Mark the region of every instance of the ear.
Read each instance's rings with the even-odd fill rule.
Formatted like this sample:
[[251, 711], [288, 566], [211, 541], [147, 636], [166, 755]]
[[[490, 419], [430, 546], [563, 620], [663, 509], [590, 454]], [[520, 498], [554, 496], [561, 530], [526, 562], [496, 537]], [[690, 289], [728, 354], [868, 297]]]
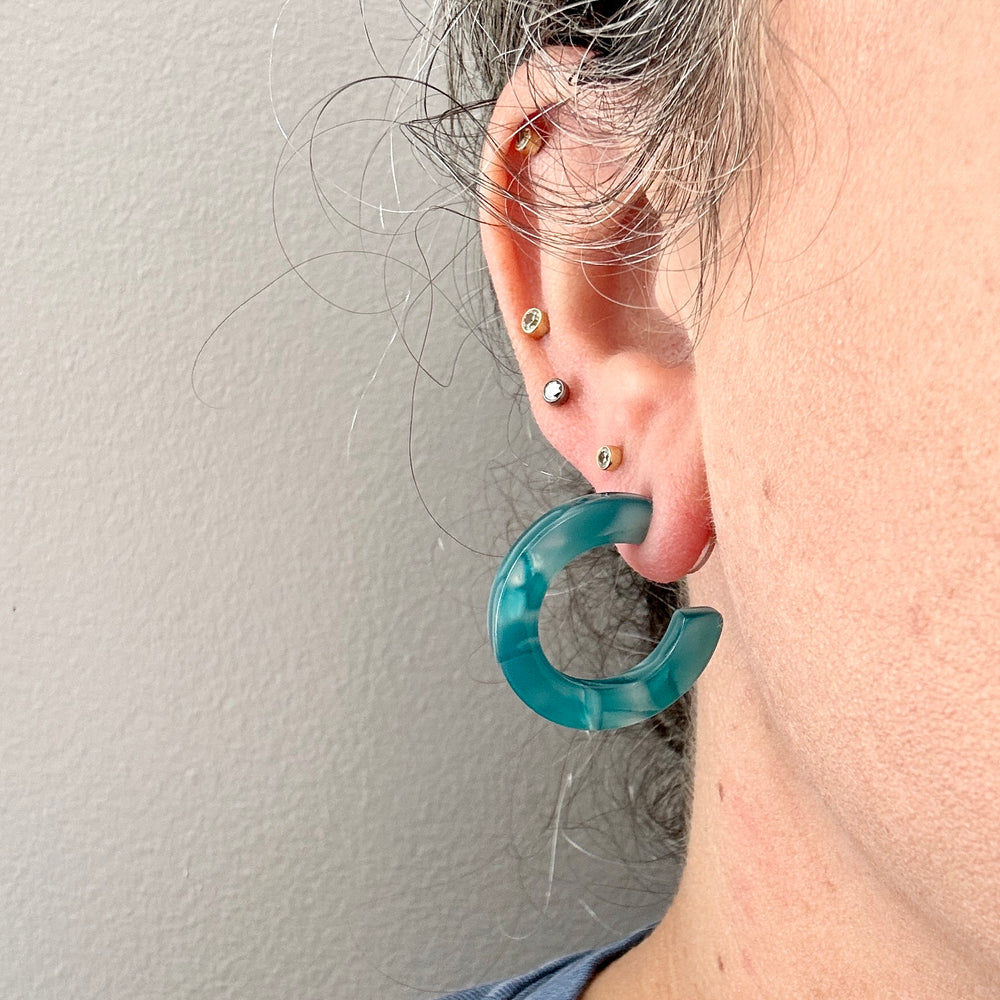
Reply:
[[[642, 544], [619, 547], [624, 558], [640, 574], [659, 583], [679, 579], [693, 568], [714, 536], [702, 454], [690, 336], [674, 307], [664, 304], [657, 220], [638, 184], [625, 185], [631, 155], [617, 136], [608, 89], [592, 97], [576, 83], [584, 56], [579, 49], [550, 49], [520, 68], [501, 94], [490, 123], [483, 153], [481, 234], [489, 270], [538, 425], [551, 443], [599, 490], [640, 494], [653, 499], [651, 528]], [[538, 339], [522, 332], [521, 317], [532, 306], [547, 313], [549, 332]], [[555, 406], [543, 400], [543, 385], [555, 377], [567, 385], [565, 401]], [[604, 445], [621, 448], [621, 466], [603, 472], [596, 456]]]

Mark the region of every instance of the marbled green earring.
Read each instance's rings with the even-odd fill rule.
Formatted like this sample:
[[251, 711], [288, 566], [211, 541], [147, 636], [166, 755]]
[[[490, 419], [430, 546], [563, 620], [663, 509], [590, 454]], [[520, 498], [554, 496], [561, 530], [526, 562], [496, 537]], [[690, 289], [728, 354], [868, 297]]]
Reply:
[[533, 711], [551, 721], [572, 728], [588, 730], [616, 729], [636, 724], [664, 710], [688, 691], [707, 665], [720, 639], [722, 616], [712, 608], [688, 608], [675, 610], [663, 639], [643, 661], [619, 676], [590, 680], [572, 677], [554, 668], [542, 651], [538, 629], [539, 611], [552, 578], [571, 561], [591, 549], [613, 543], [640, 543], [647, 533], [653, 506], [647, 498], [626, 494], [590, 494], [554, 508], [533, 524], [517, 541], [498, 570], [489, 598], [488, 623], [495, 655], [512, 689]]

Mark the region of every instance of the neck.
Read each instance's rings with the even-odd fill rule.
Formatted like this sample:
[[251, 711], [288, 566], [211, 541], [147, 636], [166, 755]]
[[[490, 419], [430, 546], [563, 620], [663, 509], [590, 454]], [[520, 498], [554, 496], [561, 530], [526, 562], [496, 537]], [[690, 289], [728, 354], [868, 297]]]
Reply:
[[804, 997], [940, 1000], [944, 997], [997, 998], [998, 982], [948, 943], [933, 921], [907, 901], [838, 825], [834, 815], [797, 771], [762, 694], [741, 664], [732, 627], [698, 686], [695, 783], [688, 855], [678, 894], [661, 924], [645, 942], [604, 971], [585, 994], [586, 1000], [705, 998], [709, 1000], [800, 1000]]

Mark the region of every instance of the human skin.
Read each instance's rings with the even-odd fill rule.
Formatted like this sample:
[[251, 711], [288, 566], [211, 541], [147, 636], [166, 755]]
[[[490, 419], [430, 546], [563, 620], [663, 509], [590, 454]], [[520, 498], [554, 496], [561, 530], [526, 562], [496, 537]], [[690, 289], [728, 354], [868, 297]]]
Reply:
[[[521, 302], [541, 293], [572, 348], [515, 344], [529, 388], [549, 371], [569, 371], [584, 390], [579, 413], [535, 411], [544, 432], [601, 488], [650, 494], [661, 518], [645, 543], [622, 554], [650, 575], [663, 576], [701, 547], [698, 456], [718, 544], [706, 567], [690, 578], [692, 603], [718, 607], [727, 622], [722, 643], [697, 688], [697, 762], [689, 854], [678, 897], [652, 937], [597, 976], [585, 1000], [767, 997], [990, 998], [1000, 996], [1000, 299], [1000, 192], [996, 177], [1000, 158], [1000, 13], [990, 5], [792, 1], [776, 10], [771, 58], [777, 131], [765, 200], [698, 341], [693, 366], [669, 367], [655, 353], [603, 344], [576, 330], [568, 269], [484, 227], [484, 245], [510, 327]], [[601, 416], [612, 365], [658, 368], [636, 422]], [[611, 425], [635, 463], [615, 479], [596, 475], [587, 458], [594, 442]], [[658, 276], [657, 302], [677, 302], [677, 275]], [[502, 131], [516, 116], [494, 120]]]

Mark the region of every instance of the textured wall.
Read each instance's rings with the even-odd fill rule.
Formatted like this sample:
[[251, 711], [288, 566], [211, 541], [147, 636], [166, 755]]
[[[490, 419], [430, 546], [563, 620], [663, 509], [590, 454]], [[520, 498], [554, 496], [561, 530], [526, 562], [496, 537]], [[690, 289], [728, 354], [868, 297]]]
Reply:
[[[272, 226], [272, 175], [284, 148], [267, 92], [270, 51], [279, 4], [260, 0], [63, 2], [8, 5], [0, 19], [4, 148], [0, 158], [0, 856], [0, 996], [13, 998], [406, 997], [513, 970], [558, 951], [612, 937], [646, 920], [659, 904], [591, 886], [618, 880], [615, 866], [596, 863], [550, 832], [565, 759], [576, 770], [588, 751], [529, 717], [500, 683], [483, 643], [482, 611], [494, 560], [470, 553], [448, 535], [493, 553], [507, 513], [492, 506], [483, 473], [489, 459], [532, 453], [495, 382], [492, 360], [474, 343], [460, 352], [447, 324], [434, 326], [428, 358], [439, 375], [457, 360], [456, 380], [447, 392], [419, 379], [414, 412], [414, 472], [444, 531], [424, 513], [411, 477], [407, 445], [413, 365], [388, 316], [332, 309], [286, 270]], [[373, 70], [354, 5], [291, 0], [275, 33], [274, 98], [281, 117], [292, 123], [328, 90]], [[294, 259], [358, 247], [357, 231], [323, 214], [300, 155], [279, 178], [275, 215]], [[355, 310], [382, 304], [385, 243], [375, 234], [372, 254], [325, 256], [307, 274], [322, 293]], [[367, 11], [383, 56], [396, 60], [409, 33], [401, 11], [387, 0]], [[359, 169], [379, 128], [333, 133]], [[355, 191], [360, 174], [337, 166], [322, 180]], [[232, 308], [259, 291], [210, 341], [191, 374], [206, 336]], [[406, 269], [389, 267], [390, 296], [403, 303]], [[358, 92], [346, 120], [387, 97]], [[379, 166], [372, 190], [390, 182]]]

